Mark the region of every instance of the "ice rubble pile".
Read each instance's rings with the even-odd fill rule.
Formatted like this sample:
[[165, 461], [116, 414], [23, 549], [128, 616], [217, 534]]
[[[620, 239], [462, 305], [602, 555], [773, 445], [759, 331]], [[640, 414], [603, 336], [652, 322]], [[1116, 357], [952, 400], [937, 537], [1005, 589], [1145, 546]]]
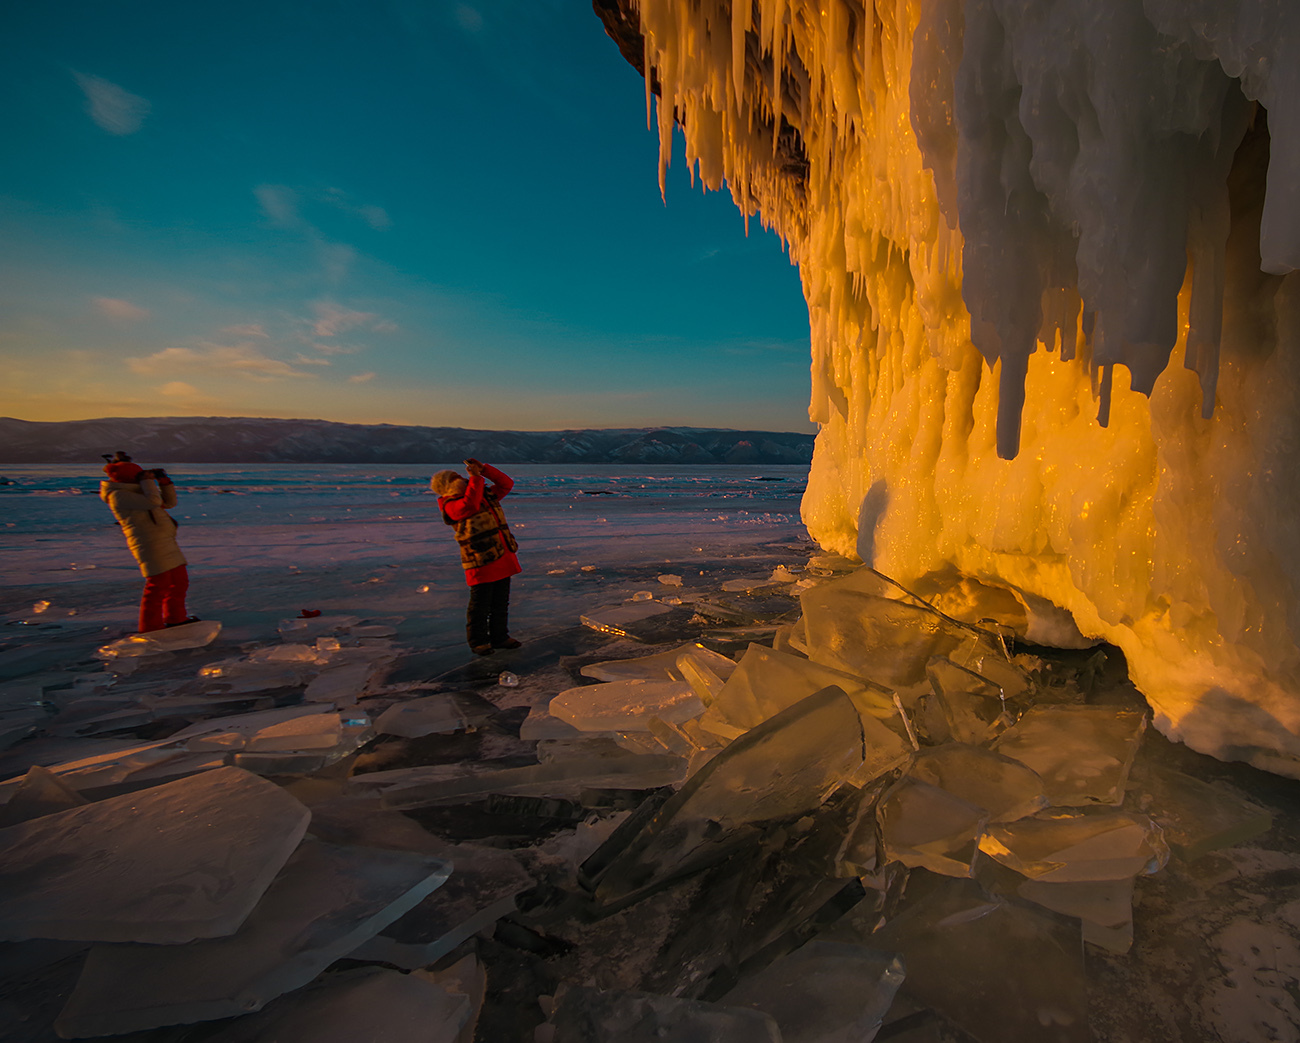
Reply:
[[1263, 0], [1121, 0], [1073, 5], [1014, 0], [745, 0], [627, 0], [598, 6], [622, 48], [663, 94], [657, 110], [661, 181], [679, 124], [691, 168], [708, 188], [728, 187], [739, 209], [780, 232], [799, 267], [812, 325], [812, 418], [821, 425], [803, 513], [821, 545], [864, 559], [907, 583], [945, 567], [1065, 608], [1084, 633], [1120, 645], [1162, 731], [1202, 751], [1300, 775], [1300, 650], [1293, 620], [1300, 590], [1300, 487], [1287, 479], [1300, 437], [1300, 293], [1300, 129], [1300, 7]]
[[[1138, 759], [1145, 713], [1086, 701], [1081, 669], [1009, 652], [1002, 630], [975, 624], [989, 606], [959, 582], [927, 602], [875, 572], [823, 555], [713, 592], [683, 588], [658, 612], [630, 618], [645, 599], [589, 610], [583, 634], [628, 654], [640, 634], [649, 654], [612, 660], [592, 653], [506, 687], [476, 662], [440, 681], [407, 681], [420, 662], [354, 618], [284, 623], [279, 644], [109, 657], [99, 686], [59, 673], [48, 695], [63, 708], [17, 747], [39, 762], [0, 785], [0, 987], [37, 1039], [50, 1022], [62, 1038], [93, 1037], [225, 1019], [203, 1037], [227, 1043], [284, 1038], [454, 1040], [526, 1038], [594, 1041], [688, 1038], [786, 1041], [870, 1040], [885, 1022], [930, 1009], [978, 1039], [1089, 1040], [1082, 941], [1122, 954], [1131, 945], [1134, 879], [1162, 867], [1172, 848], [1188, 859], [1267, 830], [1270, 814], [1224, 789]], [[309, 698], [319, 679], [356, 663], [374, 668], [329, 707]]]

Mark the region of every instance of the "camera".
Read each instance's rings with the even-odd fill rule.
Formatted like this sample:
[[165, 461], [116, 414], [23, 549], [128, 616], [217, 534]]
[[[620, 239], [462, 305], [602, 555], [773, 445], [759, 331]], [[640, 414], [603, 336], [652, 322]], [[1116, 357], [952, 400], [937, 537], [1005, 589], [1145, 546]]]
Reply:
[[107, 462], [113, 462], [114, 458], [114, 454], [106, 453], [104, 454], [100, 454], [103, 459]]

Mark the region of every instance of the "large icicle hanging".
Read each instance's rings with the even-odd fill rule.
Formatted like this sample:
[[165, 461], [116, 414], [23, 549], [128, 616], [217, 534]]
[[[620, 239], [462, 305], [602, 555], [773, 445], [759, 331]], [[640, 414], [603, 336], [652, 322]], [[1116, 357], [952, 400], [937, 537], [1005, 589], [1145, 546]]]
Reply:
[[803, 517], [821, 544], [851, 555], [861, 548], [880, 569], [907, 580], [947, 566], [1068, 609], [1081, 633], [1120, 645], [1163, 730], [1197, 748], [1300, 777], [1300, 484], [1290, 479], [1300, 441], [1300, 284], [1290, 272], [1300, 266], [1300, 5], [1247, 0], [754, 0], [598, 0], [641, 29], [648, 74], [657, 78], [665, 163], [675, 122], [706, 186], [727, 186], [738, 206], [781, 234], [800, 270], [811, 319], [812, 416], [821, 426]]

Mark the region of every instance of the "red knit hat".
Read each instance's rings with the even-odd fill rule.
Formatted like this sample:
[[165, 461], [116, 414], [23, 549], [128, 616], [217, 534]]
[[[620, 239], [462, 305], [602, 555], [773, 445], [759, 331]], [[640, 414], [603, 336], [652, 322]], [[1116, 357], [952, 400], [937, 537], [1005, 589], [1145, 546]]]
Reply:
[[117, 461], [106, 464], [103, 470], [111, 481], [125, 483], [135, 482], [144, 469], [134, 462], [124, 461]]

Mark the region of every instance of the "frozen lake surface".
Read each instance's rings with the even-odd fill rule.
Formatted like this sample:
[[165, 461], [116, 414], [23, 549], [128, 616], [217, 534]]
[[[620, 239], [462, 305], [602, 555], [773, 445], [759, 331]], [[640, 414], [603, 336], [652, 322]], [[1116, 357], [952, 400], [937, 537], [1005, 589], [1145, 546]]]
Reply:
[[[191, 564], [191, 612], [223, 621], [230, 636], [259, 637], [274, 621], [307, 609], [400, 620], [400, 639], [432, 649], [462, 644], [465, 583], [455, 544], [428, 489], [429, 475], [447, 465], [175, 465], [167, 468], [178, 486], [179, 541]], [[687, 589], [744, 573], [744, 558], [766, 544], [807, 541], [798, 510], [808, 470], [803, 466], [661, 467], [514, 465], [507, 470], [517, 484], [505, 503], [525, 572], [513, 583], [512, 624], [523, 635], [571, 626], [585, 607], [626, 597], [664, 573], [680, 573]], [[0, 486], [0, 511], [7, 549], [2, 594], [6, 613], [27, 613], [36, 602], [49, 601], [46, 617], [131, 629], [142, 581], [106, 506], [98, 498], [99, 471], [94, 467], [11, 465], [2, 473], [12, 484]]]

